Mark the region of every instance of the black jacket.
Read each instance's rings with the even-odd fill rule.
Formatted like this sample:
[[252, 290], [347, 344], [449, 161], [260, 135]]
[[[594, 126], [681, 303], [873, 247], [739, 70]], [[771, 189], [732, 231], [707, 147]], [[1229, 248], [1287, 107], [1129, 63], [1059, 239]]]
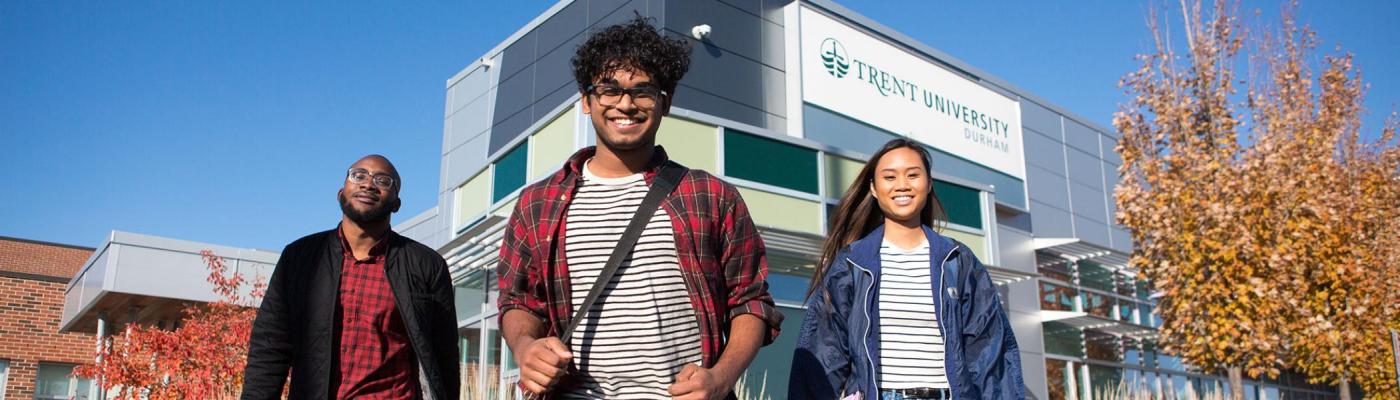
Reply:
[[[331, 346], [335, 337], [334, 320], [344, 251], [336, 229], [304, 237], [288, 245], [281, 254], [260, 307], [252, 330], [242, 399], [279, 399], [290, 368], [291, 373], [290, 400], [334, 398], [336, 388], [329, 387], [338, 351]], [[385, 270], [419, 366], [419, 377], [424, 399], [456, 400], [460, 391], [458, 338], [453, 291], [446, 263], [433, 249], [391, 232], [386, 239]]]

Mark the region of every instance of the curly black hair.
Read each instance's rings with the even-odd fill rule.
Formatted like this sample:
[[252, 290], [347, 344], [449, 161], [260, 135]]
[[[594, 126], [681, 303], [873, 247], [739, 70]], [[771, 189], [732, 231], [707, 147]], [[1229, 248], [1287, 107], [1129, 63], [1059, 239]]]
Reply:
[[595, 33], [584, 43], [578, 47], [571, 61], [575, 80], [582, 93], [599, 78], [607, 76], [621, 68], [633, 68], [647, 73], [660, 88], [670, 93], [674, 93], [676, 86], [689, 68], [691, 47], [685, 39], [665, 37], [644, 18], [639, 15], [629, 22], [610, 26]]

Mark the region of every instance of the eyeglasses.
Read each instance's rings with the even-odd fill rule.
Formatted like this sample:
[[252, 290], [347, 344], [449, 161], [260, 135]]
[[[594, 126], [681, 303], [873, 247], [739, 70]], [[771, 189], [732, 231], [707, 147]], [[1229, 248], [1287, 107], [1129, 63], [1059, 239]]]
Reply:
[[392, 176], [385, 174], [371, 174], [368, 170], [360, 168], [352, 168], [347, 173], [347, 180], [353, 183], [361, 184], [367, 181], [372, 180], [374, 186], [387, 190], [393, 188], [396, 182]]
[[586, 89], [591, 95], [596, 96], [600, 105], [611, 107], [617, 105], [621, 100], [624, 94], [630, 96], [633, 104], [640, 108], [651, 109], [655, 107], [658, 100], [659, 99], [668, 95], [666, 91], [653, 87], [645, 86], [627, 89], [612, 85], [591, 85]]

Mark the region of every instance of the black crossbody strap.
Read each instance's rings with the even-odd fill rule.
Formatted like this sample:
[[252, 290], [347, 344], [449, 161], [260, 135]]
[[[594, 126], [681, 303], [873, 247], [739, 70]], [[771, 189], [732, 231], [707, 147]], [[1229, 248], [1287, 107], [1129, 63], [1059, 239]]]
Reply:
[[662, 164], [648, 191], [622, 235], [585, 299], [578, 307], [560, 338], [564, 343], [568, 343], [577, 327], [599, 297], [635, 244], [659, 207], [662, 200], [674, 190], [686, 172], [685, 168], [667, 163]]

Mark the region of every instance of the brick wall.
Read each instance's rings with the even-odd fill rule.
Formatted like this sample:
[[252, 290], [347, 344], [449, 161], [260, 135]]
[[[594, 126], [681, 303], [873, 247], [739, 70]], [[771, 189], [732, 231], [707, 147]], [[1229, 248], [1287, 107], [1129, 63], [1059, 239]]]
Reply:
[[65, 281], [72, 278], [92, 254], [93, 249], [87, 248], [4, 237], [0, 237], [0, 271], [47, 276], [61, 278]]
[[86, 261], [92, 251], [88, 249], [5, 238], [0, 238], [0, 272], [47, 276], [52, 278], [0, 275], [0, 358], [9, 361], [9, 375], [5, 385], [5, 397], [19, 399], [33, 397], [38, 369], [41, 362], [79, 364], [92, 362], [95, 345], [94, 335], [72, 333], [64, 334], [58, 333], [66, 283]]

